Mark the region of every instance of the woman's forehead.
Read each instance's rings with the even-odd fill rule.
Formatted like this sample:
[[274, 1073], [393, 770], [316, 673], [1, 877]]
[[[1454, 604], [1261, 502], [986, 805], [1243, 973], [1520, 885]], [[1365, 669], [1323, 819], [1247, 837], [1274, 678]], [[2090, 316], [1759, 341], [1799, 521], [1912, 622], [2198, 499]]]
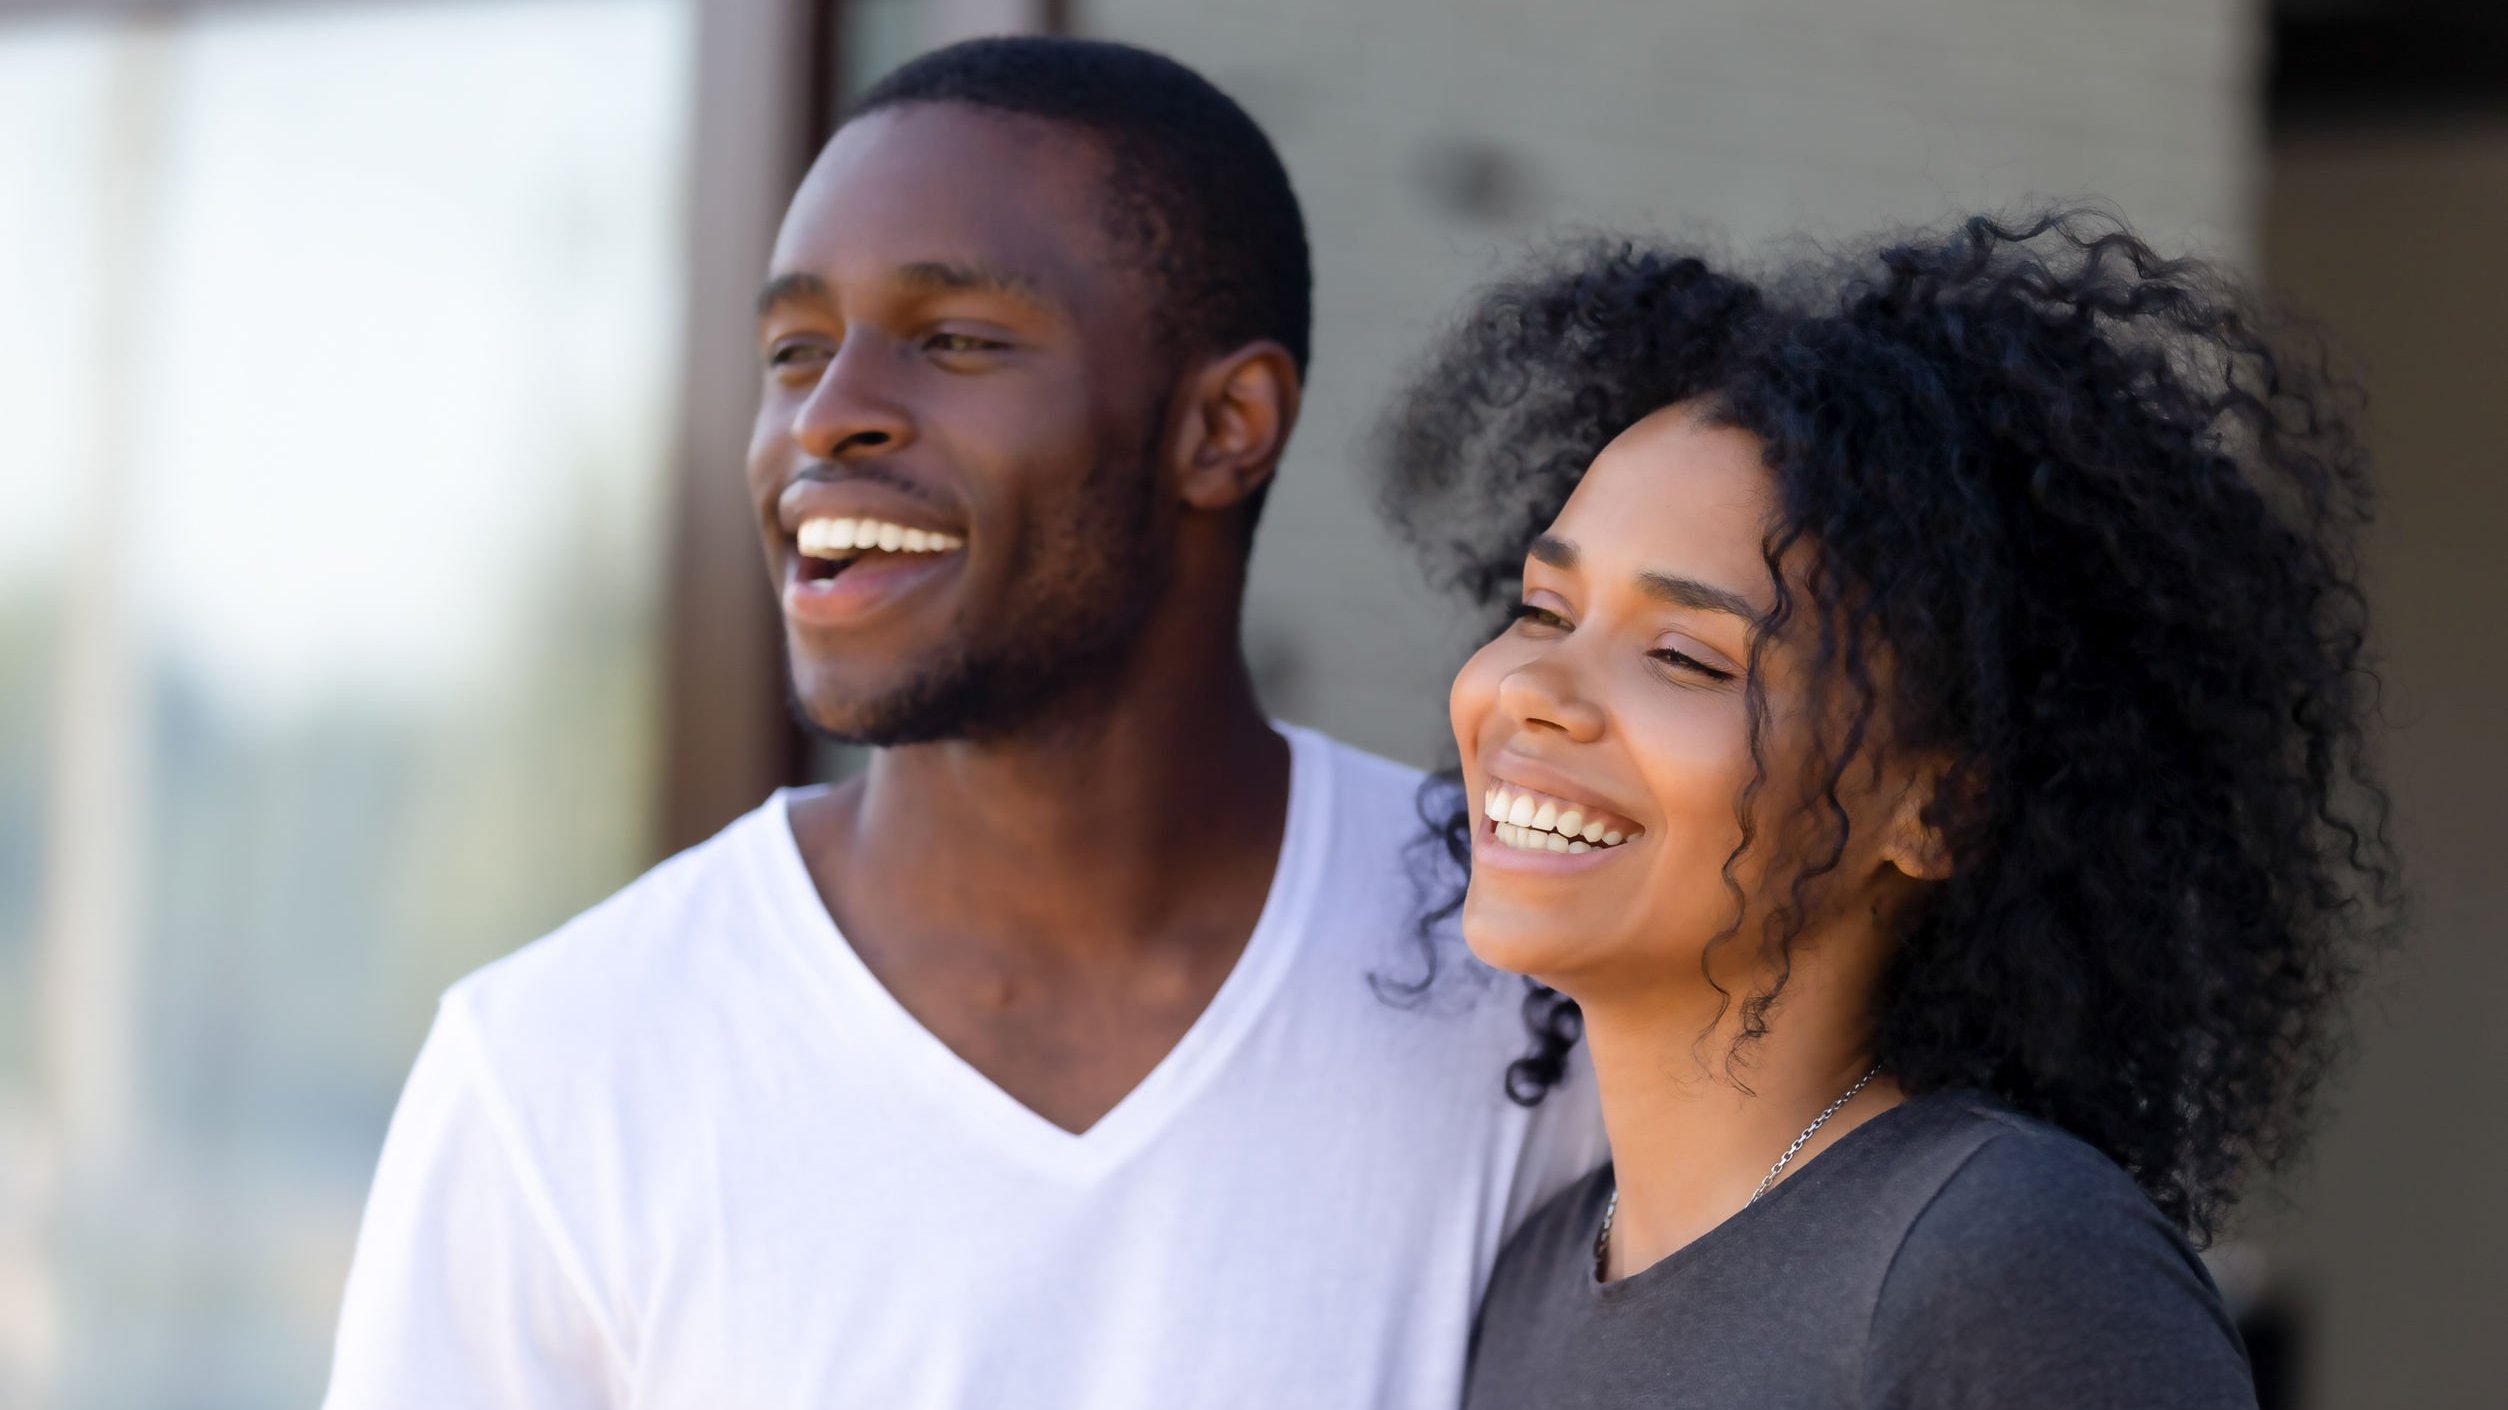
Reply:
[[1580, 480], [1552, 528], [1596, 560], [1660, 559], [1677, 555], [1692, 569], [1727, 563], [1750, 570], [1749, 581], [1759, 578], [1760, 549], [1771, 504], [1772, 479], [1761, 458], [1761, 441], [1746, 430], [1706, 421], [1678, 404], [1651, 414], [1611, 441]]

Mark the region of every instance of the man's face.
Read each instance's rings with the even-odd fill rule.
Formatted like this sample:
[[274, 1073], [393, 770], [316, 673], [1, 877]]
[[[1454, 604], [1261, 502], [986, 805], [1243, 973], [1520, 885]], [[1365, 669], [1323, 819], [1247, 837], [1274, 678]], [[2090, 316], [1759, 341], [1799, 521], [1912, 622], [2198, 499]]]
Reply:
[[749, 478], [771, 574], [781, 594], [796, 702], [813, 727], [874, 745], [999, 735], [1110, 668], [1145, 620], [1163, 571], [1157, 441], [1174, 368], [1161, 368], [1148, 284], [1109, 240], [1099, 206], [1103, 159], [1094, 143], [1052, 124], [951, 104], [916, 104], [877, 112], [848, 124], [821, 155], [793, 202], [778, 239], [759, 325], [764, 391], [749, 453]]

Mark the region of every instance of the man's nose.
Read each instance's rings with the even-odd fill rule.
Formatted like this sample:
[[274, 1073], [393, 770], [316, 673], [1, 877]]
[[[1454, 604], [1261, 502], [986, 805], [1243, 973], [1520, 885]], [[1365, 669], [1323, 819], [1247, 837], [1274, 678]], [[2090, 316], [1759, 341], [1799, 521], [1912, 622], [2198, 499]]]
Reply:
[[913, 441], [913, 419], [899, 396], [899, 361], [893, 341], [864, 329], [850, 332], [795, 415], [791, 433], [796, 443], [815, 460], [838, 461], [894, 452]]

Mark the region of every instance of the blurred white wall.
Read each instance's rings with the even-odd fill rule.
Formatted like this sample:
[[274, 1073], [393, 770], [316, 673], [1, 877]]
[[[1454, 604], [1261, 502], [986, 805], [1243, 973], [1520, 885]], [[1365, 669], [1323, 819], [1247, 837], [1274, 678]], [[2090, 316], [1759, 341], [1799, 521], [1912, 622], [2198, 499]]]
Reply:
[[2249, 252], [2258, 177], [2257, 18], [2252, 0], [1275, 0], [1261, 6], [1188, 0], [1077, 0], [1073, 28], [1166, 51], [1197, 67], [1246, 105], [1279, 145], [1307, 212], [1317, 267], [1316, 357], [1307, 411], [1261, 537], [1251, 604], [1251, 648], [1274, 709], [1384, 752], [1424, 763], [1444, 749], [1444, 690], [1464, 648], [1448, 611], [1376, 526], [1365, 481], [1365, 434], [1401, 372], [1474, 284], [1494, 276], [1527, 239], [1599, 228], [1666, 232], [1748, 250], [1773, 236], [1840, 236], [2043, 196], [2107, 196], [2153, 238], [2244, 263]]
[[318, 1397], [350, 1243], [392, 1101], [443, 985], [606, 894], [647, 864], [660, 768], [664, 516], [683, 377], [679, 354], [695, 0], [383, 0], [0, 17], [0, 493], [0, 931], [0, 1406], [19, 1410], [306, 1405]]

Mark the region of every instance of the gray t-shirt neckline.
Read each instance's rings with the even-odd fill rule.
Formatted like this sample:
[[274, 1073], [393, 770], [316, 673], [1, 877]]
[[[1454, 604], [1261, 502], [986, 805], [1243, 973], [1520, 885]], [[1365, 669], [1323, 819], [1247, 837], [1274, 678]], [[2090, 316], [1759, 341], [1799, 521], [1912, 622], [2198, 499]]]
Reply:
[[2116, 1164], [2078, 1139], [1969, 1092], [1915, 1098], [1858, 1126], [1746, 1209], [1650, 1267], [1606, 1284], [1596, 1281], [1593, 1246], [1613, 1176], [1605, 1165], [1539, 1210], [1501, 1253], [1476, 1329], [1465, 1410], [1712, 1410], [1873, 1407], [1877, 1410], [1970, 1410], [2021, 1405], [2071, 1410], [2251, 1410], [2254, 1388], [2233, 1326], [2195, 1252]]
[[[1853, 1176], [1869, 1147], [1891, 1141], [1891, 1124], [1912, 1111], [1920, 1122], [1925, 1114], [1918, 1102], [1903, 1102], [1856, 1125], [1754, 1201], [1692, 1241], [1645, 1268], [1607, 1282], [1589, 1275], [1584, 1284], [1598, 1306], [1635, 1304], [1655, 1295], [1666, 1285], [1676, 1282], [1687, 1267], [1719, 1257], [1725, 1245], [1748, 1239], [1760, 1222], [1784, 1219], [1787, 1199], [1816, 1199], [1824, 1183]], [[1576, 1198], [1586, 1218], [1589, 1250], [1599, 1235], [1603, 1212], [1616, 1186], [1616, 1167], [1607, 1163], [1557, 1197], [1563, 1202]]]

